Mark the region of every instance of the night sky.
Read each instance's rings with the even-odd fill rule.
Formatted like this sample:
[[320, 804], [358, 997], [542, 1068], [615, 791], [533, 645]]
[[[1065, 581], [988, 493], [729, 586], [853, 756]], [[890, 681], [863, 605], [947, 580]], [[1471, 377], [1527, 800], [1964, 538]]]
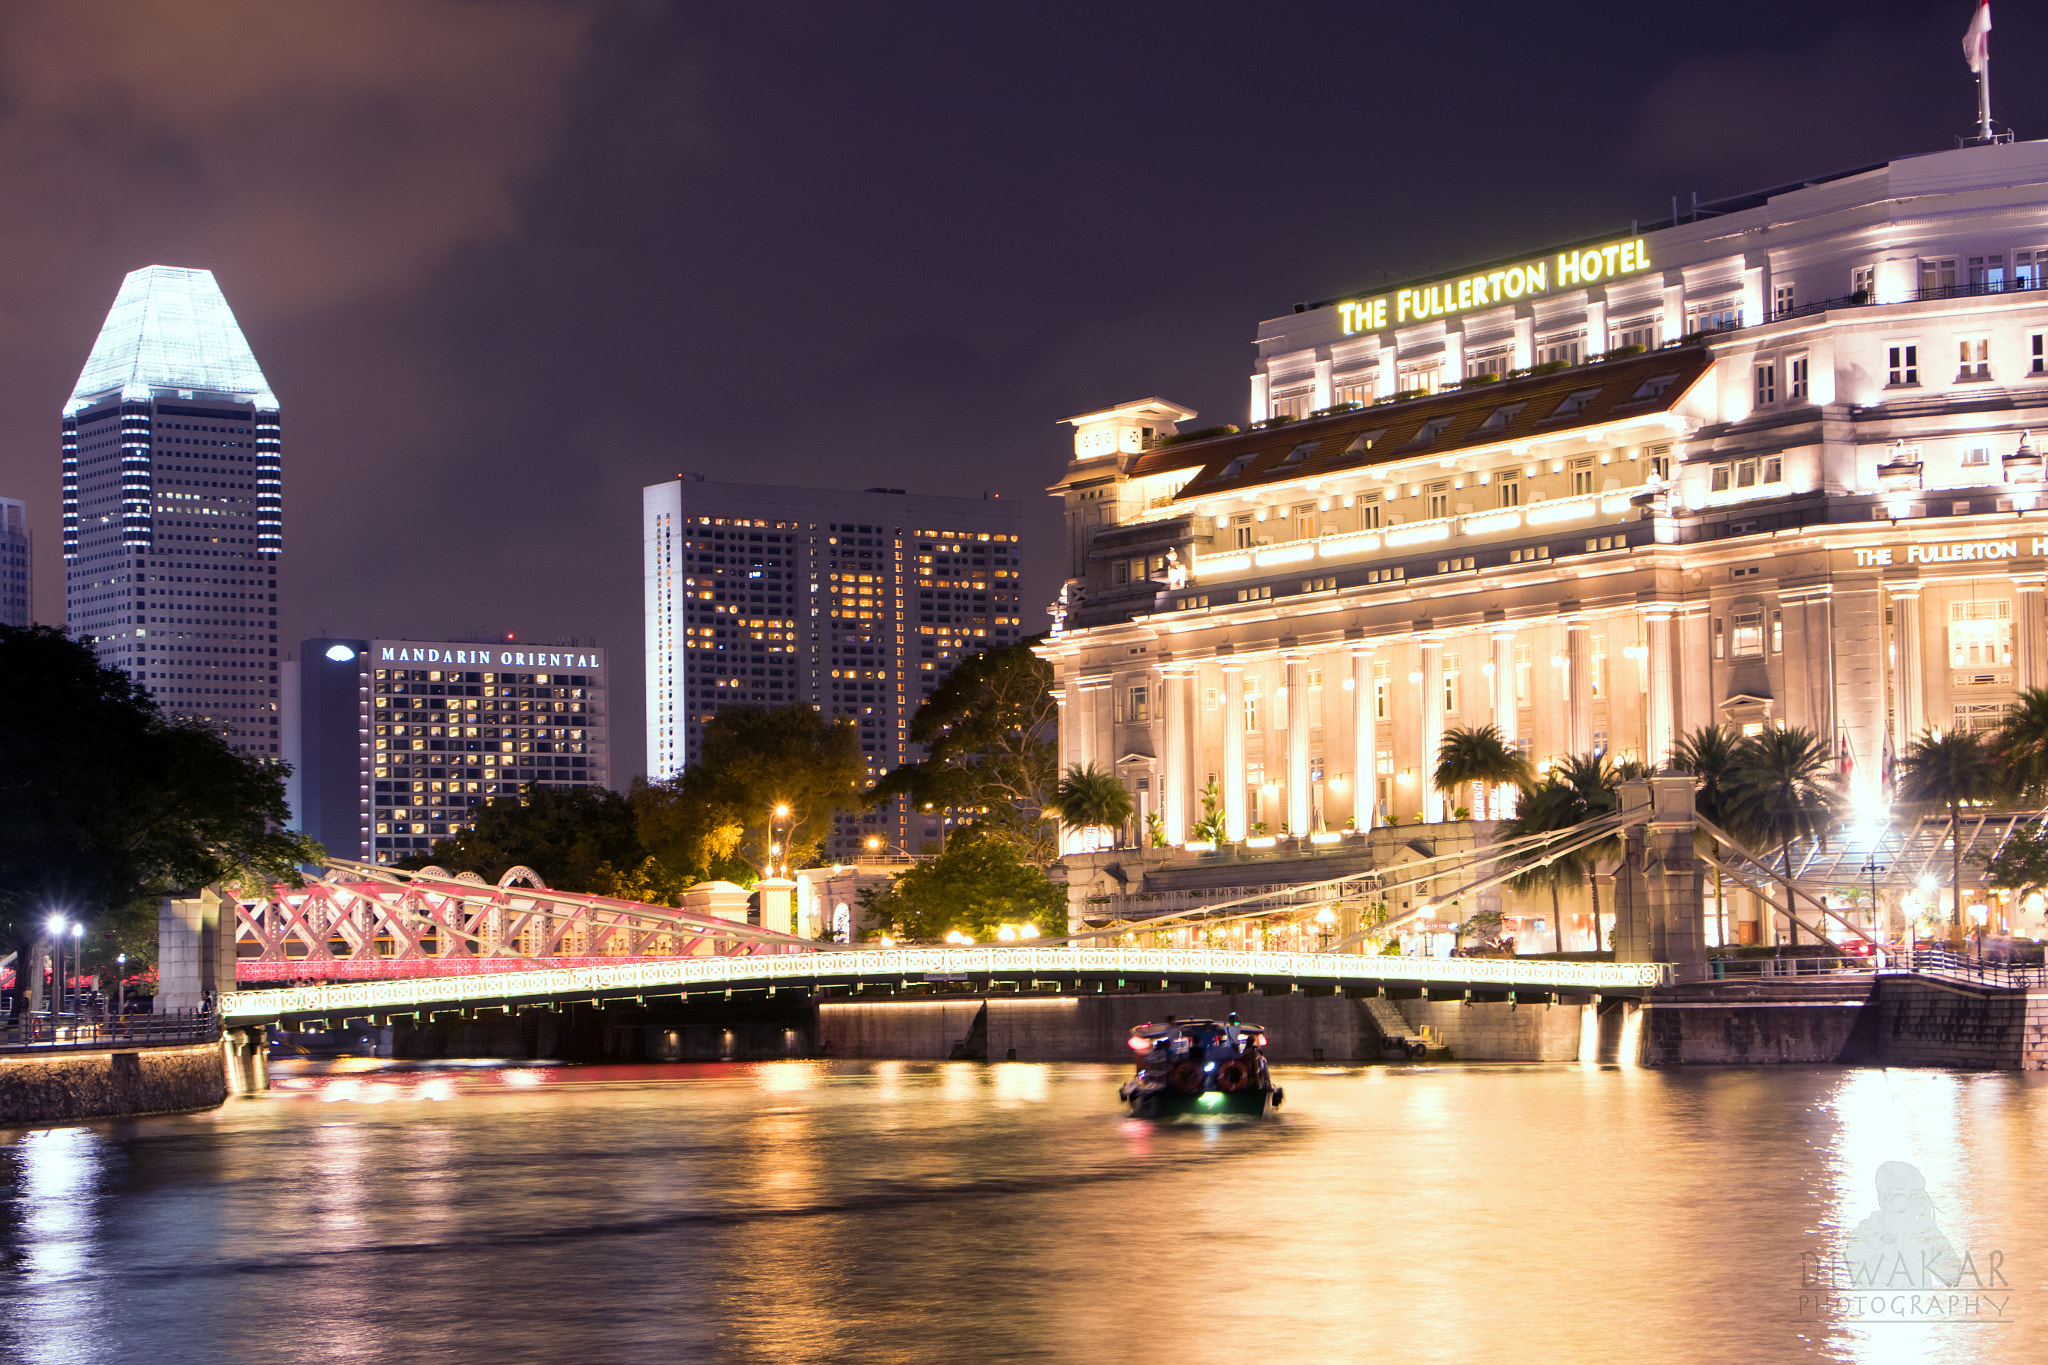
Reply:
[[[284, 407], [286, 521], [280, 646], [314, 634], [598, 640], [614, 658], [613, 779], [622, 787], [641, 763], [639, 488], [681, 470], [753, 481], [1012, 497], [1027, 504], [1027, 625], [1057, 590], [1058, 516], [1043, 492], [1071, 450], [1061, 417], [1154, 394], [1242, 423], [1255, 322], [1307, 301], [1668, 215], [1670, 196], [1712, 198], [1952, 143], [1974, 126], [1975, 89], [1959, 48], [1971, 3], [1498, 4], [565, 4], [444, 0], [155, 4], [123, 1], [0, 7], [0, 493], [31, 502], [40, 619], [64, 617], [59, 501], [59, 414], [124, 271], [154, 262], [214, 269]], [[2048, 136], [2048, 18], [2004, 0], [1992, 35], [1994, 114], [2025, 137]]]

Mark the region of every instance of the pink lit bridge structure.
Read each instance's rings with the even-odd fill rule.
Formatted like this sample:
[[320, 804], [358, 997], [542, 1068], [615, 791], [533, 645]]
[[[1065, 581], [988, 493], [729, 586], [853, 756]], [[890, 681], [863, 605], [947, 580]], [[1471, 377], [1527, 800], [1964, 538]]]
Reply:
[[[550, 889], [529, 869], [513, 868], [497, 884], [432, 868], [411, 872], [337, 860], [300, 888], [276, 886], [268, 897], [234, 901], [237, 989], [221, 998], [223, 1019], [232, 1027], [323, 1020], [332, 1028], [349, 1019], [429, 1018], [582, 1003], [794, 999], [1003, 991], [1026, 993], [1232, 989], [1278, 994], [1414, 994], [1445, 998], [1539, 1001], [1574, 994], [1637, 996], [1669, 979], [1667, 965], [1508, 959], [1390, 957], [1353, 951], [1273, 952], [1127, 946], [1102, 933], [1061, 940], [951, 947], [846, 945], [800, 938], [707, 913]], [[1247, 918], [1283, 908], [1252, 896], [1241, 907], [1204, 906], [1204, 918], [1232, 910]]]

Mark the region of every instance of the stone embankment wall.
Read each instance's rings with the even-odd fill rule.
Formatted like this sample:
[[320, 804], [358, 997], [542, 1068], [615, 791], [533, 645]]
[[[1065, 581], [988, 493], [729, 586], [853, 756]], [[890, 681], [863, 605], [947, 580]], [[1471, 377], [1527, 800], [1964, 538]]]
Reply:
[[1886, 978], [1877, 994], [1873, 1033], [1882, 1060], [1888, 1065], [2025, 1070], [2048, 1070], [2048, 992], [1989, 991], [1921, 978]]
[[232, 1058], [221, 1042], [201, 1044], [0, 1057], [0, 1126], [40, 1126], [100, 1118], [202, 1109], [220, 1105], [230, 1092], [230, 1072], [250, 1073], [249, 1060]]
[[1417, 999], [1395, 1002], [1402, 1015], [1418, 1032], [1427, 1025], [1431, 1045], [1446, 1047], [1452, 1060], [1518, 1062], [1579, 1060], [1586, 1015], [1593, 1006], [1570, 1004], [1516, 1004], [1497, 1002], [1425, 1001]]
[[1801, 1063], [2048, 1070], [2048, 993], [1970, 987], [1921, 977], [1887, 976], [1876, 980], [1755, 985], [1700, 985], [1655, 992], [1646, 1011], [1642, 1061], [1650, 1065], [1739, 1065]]

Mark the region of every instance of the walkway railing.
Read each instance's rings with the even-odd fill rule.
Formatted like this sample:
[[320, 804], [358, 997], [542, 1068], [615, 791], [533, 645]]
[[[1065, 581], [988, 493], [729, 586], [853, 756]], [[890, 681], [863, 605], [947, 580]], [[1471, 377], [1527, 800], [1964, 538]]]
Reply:
[[2048, 989], [2048, 966], [2015, 964], [1992, 961], [1973, 955], [1935, 948], [1917, 948], [1889, 956], [1885, 970], [1924, 975], [2007, 989]]
[[117, 1048], [216, 1041], [221, 1035], [221, 1017], [212, 1011], [179, 1011], [162, 1013], [112, 1016], [34, 1015], [0, 1021], [0, 1054]]

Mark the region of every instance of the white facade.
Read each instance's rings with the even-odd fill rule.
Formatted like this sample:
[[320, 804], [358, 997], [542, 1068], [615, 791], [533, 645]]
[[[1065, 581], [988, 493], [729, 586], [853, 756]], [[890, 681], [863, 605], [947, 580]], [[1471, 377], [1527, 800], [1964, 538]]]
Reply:
[[1806, 726], [1830, 744], [1859, 803], [1884, 802], [1891, 759], [1928, 727], [1989, 727], [2024, 687], [2048, 684], [2043, 598], [2048, 526], [2030, 431], [2048, 421], [2048, 142], [1942, 152], [1724, 203], [1683, 219], [1307, 308], [1260, 325], [1250, 430], [1075, 457], [1055, 490], [1069, 510], [1071, 575], [1063, 630], [1043, 648], [1060, 671], [1062, 761], [1114, 765], [1176, 843], [1187, 840], [1213, 776], [1228, 838], [1283, 837], [1487, 812], [1488, 792], [1433, 793], [1429, 778], [1446, 728], [1494, 724], [1538, 762], [1589, 751], [1661, 764], [1677, 734], [1705, 724]]
[[277, 571], [282, 548], [281, 426], [278, 404], [210, 271], [152, 265], [127, 275], [63, 413], [63, 513], [68, 625], [74, 636], [92, 639], [102, 662], [131, 674], [171, 714], [197, 718], [217, 727], [240, 753], [278, 758]]

